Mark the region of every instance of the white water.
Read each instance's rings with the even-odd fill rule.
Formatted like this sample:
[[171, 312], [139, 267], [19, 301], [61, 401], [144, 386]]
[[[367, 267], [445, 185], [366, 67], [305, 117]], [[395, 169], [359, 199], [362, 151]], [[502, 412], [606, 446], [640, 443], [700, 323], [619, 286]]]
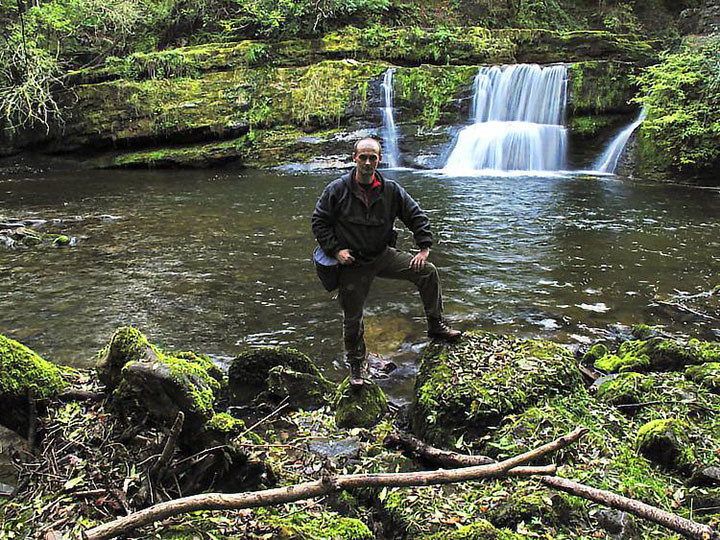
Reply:
[[391, 68], [386, 71], [382, 85], [384, 96], [383, 119], [383, 140], [384, 144], [383, 153], [383, 159], [391, 169], [399, 167], [399, 153], [397, 137], [397, 132], [394, 119], [393, 98], [393, 76], [395, 69]]
[[567, 131], [564, 124], [567, 90], [566, 66], [560, 65], [544, 67], [523, 64], [519, 65], [485, 67], [480, 69], [475, 79], [471, 118], [473, 124], [465, 128], [459, 133], [456, 144], [445, 165], [444, 172], [459, 174], [482, 170], [492, 170], [555, 171], [564, 169], [567, 150]]
[[633, 133], [645, 119], [646, 115], [644, 107], [635, 121], [620, 132], [611, 142], [607, 149], [595, 164], [594, 169], [599, 172], [608, 173], [614, 173], [619, 159], [622, 154], [627, 143]]

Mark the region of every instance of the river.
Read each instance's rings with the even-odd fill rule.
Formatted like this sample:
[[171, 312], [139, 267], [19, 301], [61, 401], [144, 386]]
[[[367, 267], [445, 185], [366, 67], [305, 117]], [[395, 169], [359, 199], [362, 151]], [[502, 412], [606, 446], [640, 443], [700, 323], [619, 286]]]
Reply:
[[[89, 171], [0, 178], [0, 218], [63, 218], [63, 223], [45, 225], [45, 230], [77, 236], [77, 246], [60, 248], [0, 249], [0, 333], [18, 339], [55, 363], [92, 366], [94, 355], [119, 325], [134, 325], [163, 347], [210, 353], [220, 364], [247, 347], [280, 345], [296, 347], [313, 357], [333, 380], [342, 377], [340, 312], [335, 299], [319, 287], [309, 257], [314, 245], [309, 220], [317, 196], [333, 176], [231, 170], [203, 171]], [[672, 331], [703, 338], [715, 330], [702, 323], [681, 325], [661, 316], [653, 301], [678, 291], [699, 292], [717, 286], [720, 257], [720, 191], [682, 186], [625, 182], [612, 177], [591, 178], [572, 175], [456, 178], [406, 171], [386, 173], [401, 182], [429, 213], [438, 242], [430, 257], [441, 269], [447, 314], [455, 325], [551, 339], [575, 345], [602, 338], [641, 322], [665, 324]], [[393, 356], [401, 368], [387, 384], [391, 392], [408, 395], [415, 360], [425, 341], [421, 304], [411, 285], [381, 280], [374, 285], [367, 307], [367, 336], [370, 350]], [[400, 247], [411, 248], [411, 235], [401, 234]], [[97, 219], [106, 214], [119, 219]], [[66, 220], [81, 215], [82, 221]]]

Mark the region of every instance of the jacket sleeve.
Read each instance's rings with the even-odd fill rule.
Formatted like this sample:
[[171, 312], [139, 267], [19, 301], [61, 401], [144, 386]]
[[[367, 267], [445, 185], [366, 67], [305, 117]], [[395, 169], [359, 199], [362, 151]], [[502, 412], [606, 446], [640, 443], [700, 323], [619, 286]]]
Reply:
[[323, 192], [316, 204], [312, 217], [312, 227], [313, 233], [318, 243], [325, 253], [334, 257], [341, 247], [334, 231], [334, 212], [336, 203], [337, 203], [334, 191], [329, 184]]
[[428, 217], [418, 204], [407, 192], [402, 186], [397, 185], [399, 201], [399, 216], [402, 222], [410, 229], [414, 236], [415, 242], [420, 248], [430, 247], [433, 242], [433, 238]]

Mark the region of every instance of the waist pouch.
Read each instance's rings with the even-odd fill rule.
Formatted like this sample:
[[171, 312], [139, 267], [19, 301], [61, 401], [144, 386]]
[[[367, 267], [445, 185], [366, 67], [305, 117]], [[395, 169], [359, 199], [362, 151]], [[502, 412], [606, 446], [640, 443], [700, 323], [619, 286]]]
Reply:
[[324, 288], [328, 291], [332, 291], [338, 288], [339, 284], [339, 280], [340, 266], [338, 260], [327, 255], [320, 246], [316, 246], [313, 252], [312, 257], [317, 275]]

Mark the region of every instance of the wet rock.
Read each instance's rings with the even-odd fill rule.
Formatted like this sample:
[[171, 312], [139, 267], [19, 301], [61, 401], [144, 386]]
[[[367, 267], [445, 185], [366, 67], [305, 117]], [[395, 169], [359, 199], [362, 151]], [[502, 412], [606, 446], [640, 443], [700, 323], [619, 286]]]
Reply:
[[478, 331], [471, 331], [455, 344], [433, 342], [424, 350], [415, 386], [415, 394], [412, 406], [412, 423], [414, 432], [431, 444], [438, 446], [452, 445], [462, 434], [467, 439], [485, 434], [490, 427], [495, 426], [507, 415], [518, 413], [535, 404], [539, 399], [571, 392], [582, 384], [582, 378], [570, 351], [554, 343], [536, 340], [524, 340]]
[[599, 526], [608, 532], [615, 540], [629, 540], [637, 538], [637, 528], [631, 514], [617, 510], [608, 510], [604, 509], [598, 511], [595, 516]]
[[[256, 349], [243, 353], [231, 361], [228, 371], [228, 382], [231, 402], [235, 405], [242, 405], [252, 402], [261, 392], [267, 392], [269, 396], [288, 396], [302, 402], [298, 407], [307, 404], [321, 405], [324, 401], [323, 395], [331, 390], [331, 384], [323, 376], [309, 357], [294, 349], [277, 347]], [[271, 371], [279, 366], [283, 369], [273, 371], [271, 377]], [[309, 396], [303, 396], [303, 391], [309, 391]]]
[[370, 377], [374, 379], [383, 379], [388, 378], [390, 374], [398, 368], [397, 364], [391, 360], [375, 353], [370, 353], [367, 356], [368, 370]]
[[373, 427], [388, 411], [387, 399], [383, 391], [374, 383], [366, 379], [361, 387], [352, 387], [347, 377], [339, 387], [335, 398], [336, 422], [339, 427]]
[[682, 422], [671, 419], [658, 419], [645, 424], [638, 429], [637, 436], [637, 444], [639, 452], [649, 460], [665, 468], [682, 472], [687, 472], [696, 459], [687, 434], [689, 426]]
[[720, 393], [720, 362], [709, 362], [702, 364], [688, 367], [685, 371], [686, 378], [704, 387], [708, 388], [711, 392]]
[[633, 337], [638, 340], [646, 340], [654, 337], [658, 337], [662, 336], [662, 332], [655, 328], [651, 326], [643, 324], [637, 324], [632, 326], [631, 332]]
[[307, 447], [309, 451], [317, 455], [331, 459], [356, 457], [360, 451], [360, 440], [356, 437], [351, 437], [339, 440], [323, 439], [311, 440]]
[[24, 436], [27, 436], [29, 403], [28, 401], [28, 391], [33, 388], [38, 401], [39, 413], [43, 408], [43, 402], [53, 397], [66, 387], [66, 383], [63, 379], [61, 371], [57, 366], [45, 360], [26, 346], [14, 340], [0, 334], [0, 424]]

